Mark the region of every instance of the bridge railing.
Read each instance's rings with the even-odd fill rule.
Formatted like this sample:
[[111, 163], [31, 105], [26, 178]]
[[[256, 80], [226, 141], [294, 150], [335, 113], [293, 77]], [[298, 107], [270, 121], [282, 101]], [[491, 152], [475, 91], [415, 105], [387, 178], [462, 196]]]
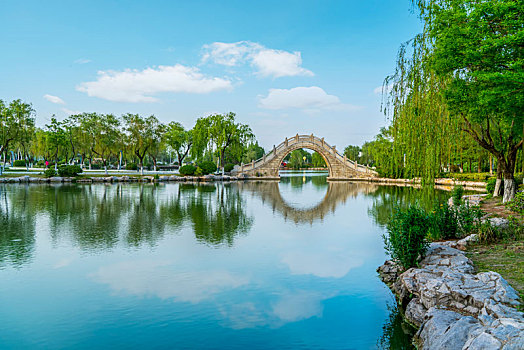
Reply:
[[335, 147], [327, 143], [324, 139], [313, 135], [300, 135], [298, 134], [293, 137], [287, 138], [277, 146], [274, 146], [272, 150], [259, 159], [250, 163], [241, 165], [240, 172], [251, 171], [259, 167], [272, 160], [289, 147], [297, 143], [304, 142], [312, 143], [320, 147], [325, 151], [333, 155], [338, 160], [358, 172], [373, 175], [377, 174], [374, 170], [366, 166], [353, 161], [342, 155], [337, 151]]

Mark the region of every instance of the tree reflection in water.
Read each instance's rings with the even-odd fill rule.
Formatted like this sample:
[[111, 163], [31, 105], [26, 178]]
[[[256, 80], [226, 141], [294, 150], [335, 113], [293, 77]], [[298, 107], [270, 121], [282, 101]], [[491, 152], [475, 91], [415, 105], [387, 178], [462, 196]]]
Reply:
[[167, 190], [165, 186], [144, 184], [140, 185], [121, 184], [109, 185], [4, 185], [0, 187], [0, 268], [8, 264], [16, 267], [21, 266], [31, 261], [34, 249], [36, 221], [46, 224], [53, 245], [58, 245], [61, 240], [69, 239], [83, 251], [112, 249], [120, 243], [127, 247], [153, 246], [167, 234], [177, 233], [186, 225], [191, 227], [198, 241], [211, 245], [233, 245], [235, 237], [248, 232], [253, 222], [252, 218], [246, 215], [241, 195], [238, 188], [229, 184], [173, 185], [174, 191]]
[[435, 202], [442, 203], [448, 199], [450, 193], [440, 190], [436, 190], [430, 187], [421, 189], [411, 187], [393, 186], [377, 186], [376, 190], [372, 192], [368, 192], [367, 195], [373, 198], [373, 203], [368, 210], [369, 216], [373, 218], [374, 222], [384, 228], [392, 214], [395, 206], [405, 207], [416, 204], [427, 210], [431, 210]]
[[19, 187], [14, 198], [7, 193], [5, 186], [0, 186], [0, 270], [7, 265], [11, 265], [16, 268], [19, 268], [31, 261], [35, 244], [35, 218], [30, 211], [30, 207], [27, 202], [29, 194], [26, 187]]
[[378, 349], [385, 350], [410, 350], [415, 348], [411, 340], [415, 333], [415, 329], [405, 321], [395, 301], [389, 303], [387, 307], [390, 313], [387, 321], [383, 326], [383, 333], [377, 343]]
[[229, 246], [233, 245], [234, 238], [238, 235], [247, 233], [252, 225], [253, 218], [247, 217], [243, 209], [243, 202], [239, 191], [236, 186], [224, 185], [217, 186], [213, 185], [199, 185], [196, 189], [200, 192], [198, 196], [191, 197], [187, 206], [188, 216], [192, 222], [194, 234], [199, 241], [214, 245], [218, 245], [225, 244]]

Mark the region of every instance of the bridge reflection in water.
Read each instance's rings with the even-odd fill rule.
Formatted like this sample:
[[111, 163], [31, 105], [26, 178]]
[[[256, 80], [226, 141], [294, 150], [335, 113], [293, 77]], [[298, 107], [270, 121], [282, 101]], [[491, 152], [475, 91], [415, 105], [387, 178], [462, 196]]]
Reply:
[[[271, 180], [242, 182], [237, 185], [243, 190], [259, 197], [263, 203], [269, 205], [273, 211], [279, 213], [286, 221], [291, 220], [297, 224], [302, 223], [307, 223], [312, 224], [316, 221], [321, 221], [328, 215], [335, 212], [336, 208], [341, 204], [345, 204], [348, 198], [353, 198], [363, 194], [366, 195], [373, 193], [378, 189], [378, 185], [366, 183], [336, 182], [327, 182], [324, 177], [312, 177], [311, 180], [318, 178], [319, 180], [317, 184], [326, 188], [326, 192], [320, 202], [313, 207], [305, 208], [298, 208], [289, 203], [282, 195], [279, 181], [269, 181]], [[295, 179], [302, 181], [302, 176]]]

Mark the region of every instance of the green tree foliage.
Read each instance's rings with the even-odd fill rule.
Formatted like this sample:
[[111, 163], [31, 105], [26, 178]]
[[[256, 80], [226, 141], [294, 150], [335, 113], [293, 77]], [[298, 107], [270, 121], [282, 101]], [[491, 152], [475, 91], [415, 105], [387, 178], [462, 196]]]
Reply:
[[118, 141], [122, 139], [120, 128], [119, 130], [120, 122], [118, 118], [111, 114], [93, 114], [92, 117], [92, 150], [95, 155], [101, 159], [106, 175], [107, 173], [108, 158], [118, 153], [120, 149]]
[[318, 152], [314, 152], [311, 156], [311, 160], [313, 167], [326, 167], [327, 165], [324, 159]]
[[66, 146], [66, 135], [61, 123], [53, 116], [50, 124], [46, 124], [46, 136], [45, 143], [46, 151], [52, 160], [53, 159], [55, 162], [55, 172], [57, 169], [60, 153]]
[[344, 150], [344, 154], [348, 159], [356, 161], [359, 161], [359, 159], [361, 151], [361, 147], [353, 145], [348, 145]]
[[244, 163], [248, 163], [254, 160], [257, 160], [263, 157], [265, 153], [264, 149], [260, 146], [259, 146], [258, 142], [256, 142], [248, 145], [245, 150], [242, 158], [242, 162]]
[[20, 100], [14, 100], [7, 105], [4, 101], [0, 100], [0, 157], [5, 155], [11, 144], [18, 144], [23, 150], [24, 154], [26, 154], [30, 148], [30, 142], [33, 137], [34, 129], [34, 111], [31, 105]]
[[304, 157], [305, 157], [301, 151], [303, 150], [295, 150], [290, 153], [290, 157], [289, 161], [288, 166], [294, 169], [299, 169], [303, 166], [304, 162]]
[[0, 100], [0, 156], [6, 161], [13, 153], [15, 160], [23, 161], [28, 168], [35, 160], [40, 167], [47, 161], [52, 162], [55, 169], [61, 164], [84, 164], [88, 160], [90, 169], [104, 167], [106, 171], [109, 166], [121, 165], [120, 160], [131, 163], [138, 163], [142, 172], [146, 162], [156, 168], [158, 162], [165, 162], [175, 152], [180, 163], [189, 158], [200, 162], [209, 161], [215, 164], [219, 158], [223, 165], [226, 159], [228, 163], [237, 164], [243, 160], [246, 162], [263, 157], [264, 149], [258, 145], [249, 126], [236, 122], [234, 112], [223, 115], [214, 115], [198, 119], [193, 130], [186, 130], [179, 122], [172, 122], [166, 125], [153, 116], [143, 117], [137, 114], [127, 114], [119, 118], [111, 114], [85, 113], [71, 115], [62, 121], [52, 116], [50, 122], [43, 128], [35, 128], [32, 106], [17, 100], [13, 101], [8, 105]]
[[153, 161], [154, 171], [158, 170], [157, 169], [157, 159], [159, 155], [165, 148], [165, 144], [164, 140], [165, 138], [166, 126], [158, 121], [157, 117], [151, 116], [146, 119], [146, 123], [150, 131], [150, 136], [149, 140], [150, 146], [147, 151]]
[[123, 116], [128, 146], [131, 151], [139, 160], [139, 166], [143, 175], [144, 159], [152, 147], [153, 149], [152, 154], [157, 154], [159, 146], [158, 144], [161, 140], [162, 128], [156, 117], [152, 116], [144, 118], [137, 114], [127, 114]]
[[514, 0], [490, 0], [482, 1], [460, 0], [417, 0], [416, 4], [425, 29], [411, 41], [401, 46], [397, 60], [397, 68], [395, 74], [387, 78], [384, 85], [390, 90], [385, 110], [391, 114], [394, 139], [394, 152], [406, 154], [406, 170], [408, 174], [432, 178], [439, 172], [446, 153], [459, 140], [463, 139], [463, 131], [497, 159], [499, 179], [504, 177], [504, 202], [513, 198], [515, 189], [514, 174], [517, 151], [523, 145], [523, 123], [522, 112], [524, 108], [523, 89], [524, 73], [523, 68], [524, 28], [522, 24], [522, 3]]
[[188, 154], [191, 148], [192, 144], [192, 131], [190, 130], [186, 131], [182, 125], [178, 122], [170, 122], [167, 126], [165, 137], [165, 141], [169, 147], [176, 152], [179, 165], [182, 165], [184, 160]]
[[191, 152], [194, 158], [198, 158], [202, 156], [206, 150], [211, 150], [217, 153], [220, 161], [220, 165], [224, 166], [224, 157], [226, 152], [236, 159], [241, 159], [244, 151], [244, 146], [255, 138], [250, 127], [247, 125], [235, 122], [235, 114], [231, 112], [224, 115], [218, 114], [212, 115], [198, 119], [193, 129], [193, 145]]

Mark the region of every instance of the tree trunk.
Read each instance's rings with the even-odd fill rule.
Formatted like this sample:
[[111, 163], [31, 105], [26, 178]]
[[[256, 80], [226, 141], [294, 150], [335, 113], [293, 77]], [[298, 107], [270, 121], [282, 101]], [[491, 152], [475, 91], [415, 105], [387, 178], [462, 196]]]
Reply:
[[496, 181], [495, 188], [493, 193], [493, 197], [497, 197], [502, 195], [503, 175], [502, 162], [498, 161], [500, 162], [497, 162], [497, 168]]
[[508, 159], [503, 170], [504, 182], [504, 186], [503, 203], [509, 202], [514, 198], [516, 191], [516, 185], [514, 177], [514, 174], [516, 162], [516, 152], [509, 152]]

